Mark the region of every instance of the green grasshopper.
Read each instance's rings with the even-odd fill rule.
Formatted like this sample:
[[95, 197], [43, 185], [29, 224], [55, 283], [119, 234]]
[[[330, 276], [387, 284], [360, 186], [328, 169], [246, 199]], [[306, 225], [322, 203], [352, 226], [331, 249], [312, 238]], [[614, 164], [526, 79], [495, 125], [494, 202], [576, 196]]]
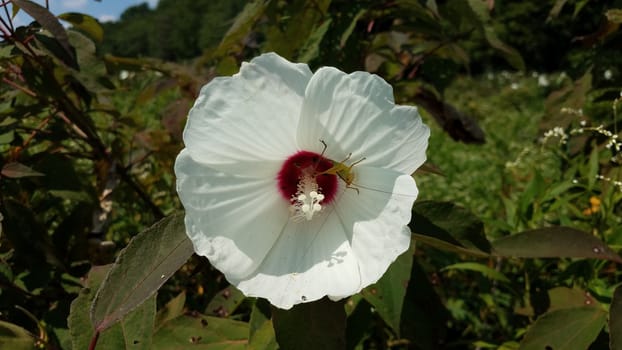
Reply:
[[[336, 175], [345, 182], [346, 188], [350, 188], [355, 190], [360, 193], [358, 187], [352, 186], [355, 176], [352, 170], [353, 167], [358, 164], [365, 160], [365, 158], [361, 158], [361, 159], [349, 165], [346, 165], [345, 162], [349, 160], [352, 154], [350, 153], [345, 159], [340, 162], [335, 161], [328, 159], [333, 165], [332, 167], [321, 172], [316, 175], [320, 175], [327, 174]], [[323, 149], [320, 155], [322, 158], [327, 148], [326, 142], [322, 140], [319, 141], [323, 144]]]

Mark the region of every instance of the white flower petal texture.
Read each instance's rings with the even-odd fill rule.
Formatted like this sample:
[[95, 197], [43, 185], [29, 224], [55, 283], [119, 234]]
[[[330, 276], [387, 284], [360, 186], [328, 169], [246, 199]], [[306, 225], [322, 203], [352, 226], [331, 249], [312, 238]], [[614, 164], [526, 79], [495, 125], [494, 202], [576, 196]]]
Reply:
[[271, 52], [242, 64], [240, 72], [230, 77], [217, 77], [204, 87], [190, 112], [184, 133], [185, 149], [180, 152], [175, 164], [178, 193], [186, 212], [186, 230], [198, 255], [204, 256], [247, 296], [267, 298], [276, 307], [287, 309], [298, 303], [309, 302], [325, 297], [337, 300], [350, 296], [378, 280], [397, 257], [409, 248], [410, 232], [407, 226], [418, 190], [411, 174], [425, 162], [430, 129], [422, 122], [415, 107], [395, 105], [391, 86], [378, 76], [364, 72], [344, 73], [334, 68], [323, 67], [313, 74], [306, 64], [294, 64]]

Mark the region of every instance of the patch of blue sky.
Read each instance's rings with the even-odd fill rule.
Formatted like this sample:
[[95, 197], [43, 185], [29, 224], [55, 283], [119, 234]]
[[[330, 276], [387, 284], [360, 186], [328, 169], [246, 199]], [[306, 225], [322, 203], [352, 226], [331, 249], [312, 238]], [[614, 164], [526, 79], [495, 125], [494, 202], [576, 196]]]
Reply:
[[[125, 1], [117, 0], [102, 0], [98, 1], [92, 0], [49, 0], [48, 3], [51, 12], [56, 15], [69, 12], [77, 12], [89, 15], [97, 19], [101, 22], [115, 21], [119, 19], [120, 15], [129, 7], [144, 3], [148, 3], [152, 9], [157, 5], [158, 0], [129, 0]], [[25, 25], [33, 20], [28, 15], [20, 11], [15, 18], [13, 22], [15, 26]], [[45, 6], [45, 0], [33, 0], [43, 6]], [[9, 8], [10, 12], [13, 9]]]

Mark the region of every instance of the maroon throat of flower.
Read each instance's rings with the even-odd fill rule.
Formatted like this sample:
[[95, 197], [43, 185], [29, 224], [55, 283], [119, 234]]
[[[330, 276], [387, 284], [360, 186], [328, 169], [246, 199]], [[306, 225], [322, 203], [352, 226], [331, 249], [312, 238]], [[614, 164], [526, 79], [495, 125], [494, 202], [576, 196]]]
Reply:
[[336, 194], [339, 188], [338, 179], [338, 175], [325, 172], [333, 167], [334, 162], [326, 158], [322, 154], [306, 151], [299, 151], [287, 159], [283, 164], [277, 176], [278, 189], [284, 199], [290, 203], [290, 209], [295, 220], [299, 220], [303, 219], [310, 220], [321, 211], [323, 207], [335, 200]]

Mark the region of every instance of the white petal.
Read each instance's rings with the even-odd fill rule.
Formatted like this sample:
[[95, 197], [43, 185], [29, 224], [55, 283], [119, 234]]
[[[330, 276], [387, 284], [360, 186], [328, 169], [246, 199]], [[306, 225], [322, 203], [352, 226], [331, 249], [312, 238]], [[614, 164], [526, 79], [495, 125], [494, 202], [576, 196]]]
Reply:
[[359, 190], [347, 189], [339, 200], [336, 210], [344, 226], [354, 228], [349, 238], [352, 249], [358, 260], [361, 277], [361, 282], [364, 287], [376, 282], [384, 273], [392, 262], [401, 254], [409, 248], [411, 233], [407, 225], [411, 218], [411, 210], [418, 193], [414, 179], [410, 176], [384, 169], [356, 166], [355, 181], [354, 187]]
[[352, 188], [340, 189], [341, 193], [333, 205], [327, 206], [325, 216], [301, 223], [289, 223], [281, 236], [255, 274], [245, 278], [228, 280], [247, 295], [267, 298], [275, 306], [287, 309], [298, 303], [317, 300], [325, 296], [337, 300], [359, 292], [363, 288], [377, 281], [395, 259], [409, 247], [411, 235], [407, 225], [410, 220], [412, 205], [418, 193], [417, 187], [412, 177], [389, 170], [358, 166], [354, 170], [357, 190]]
[[357, 260], [346, 237], [345, 229], [334, 211], [328, 211], [323, 217], [319, 217], [307, 222], [289, 224], [270, 253], [254, 275], [244, 280], [229, 280], [247, 295], [266, 298], [274, 305], [280, 308], [287, 309], [298, 303], [317, 300], [327, 295], [334, 300], [340, 299], [361, 291], [361, 286]]
[[392, 87], [378, 76], [364, 72], [355, 72], [348, 75], [332, 67], [325, 67], [318, 70], [311, 79], [307, 87], [297, 132], [299, 148], [318, 152], [323, 149], [319, 139], [324, 140], [328, 146], [326, 153], [333, 160], [340, 161], [351, 153], [351, 162], [365, 157], [363, 165], [391, 169], [408, 174], [414, 172], [426, 159], [425, 153], [429, 135], [429, 128], [422, 121], [415, 107], [394, 105]]
[[193, 160], [186, 149], [179, 154], [175, 164], [175, 171], [177, 178], [177, 190], [186, 212], [186, 231], [193, 243], [196, 253], [207, 257], [213, 265], [229, 278], [242, 278], [254, 272], [261, 263], [280, 235], [289, 217], [288, 203], [278, 193], [276, 181], [271, 178], [265, 179], [245, 178], [222, 173]]
[[218, 77], [203, 87], [189, 115], [184, 134], [184, 142], [193, 159], [217, 170], [240, 175], [261, 177], [272, 176], [278, 172], [281, 162], [297, 150], [295, 134], [305, 89], [312, 74], [306, 64], [294, 64], [273, 53], [259, 56], [248, 63], [243, 63], [239, 73], [231, 77]]

